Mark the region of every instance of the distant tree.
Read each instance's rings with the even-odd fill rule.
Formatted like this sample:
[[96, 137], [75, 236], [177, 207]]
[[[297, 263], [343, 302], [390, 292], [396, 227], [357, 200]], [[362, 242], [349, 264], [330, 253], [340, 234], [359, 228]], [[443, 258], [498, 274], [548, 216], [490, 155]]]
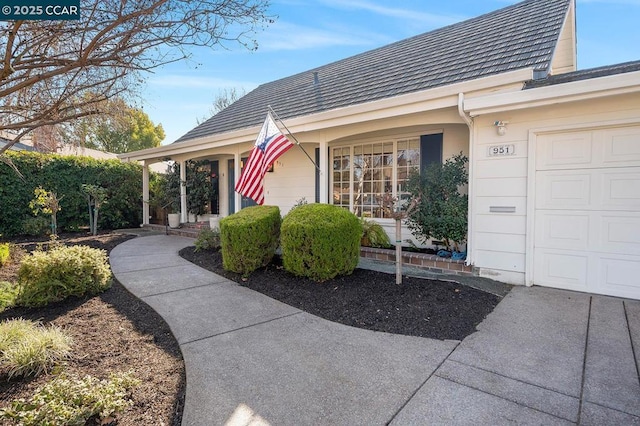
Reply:
[[125, 112], [125, 116], [115, 120], [104, 121], [98, 124], [92, 137], [88, 138], [86, 145], [87, 147], [114, 153], [122, 153], [160, 146], [160, 144], [165, 137], [165, 133], [161, 124], [155, 125], [150, 119], [146, 113], [139, 109], [131, 108]]
[[197, 119], [197, 123], [200, 124], [207, 120], [211, 117], [229, 106], [245, 95], [246, 91], [243, 89], [239, 90], [235, 88], [225, 89], [218, 90], [218, 93], [215, 98], [212, 105], [209, 110], [209, 116], [205, 116]]
[[273, 21], [266, 15], [269, 0], [82, 0], [80, 20], [58, 21], [25, 21], [21, 20], [0, 22], [0, 131], [14, 131], [18, 136], [0, 150], [0, 155], [26, 135], [43, 126], [67, 123], [79, 118], [102, 114], [107, 101], [116, 96], [134, 97], [148, 72], [160, 66], [187, 58], [191, 46], [224, 47], [229, 43], [238, 43], [250, 49], [257, 49], [257, 42], [251, 38], [258, 28]]
[[104, 108], [105, 113], [98, 116], [85, 117], [66, 124], [57, 126], [63, 129], [65, 143], [77, 146], [81, 146], [113, 153], [122, 153], [159, 146], [165, 136], [164, 131], [161, 124], [155, 125], [144, 111], [128, 105], [124, 99], [118, 97], [105, 102]]

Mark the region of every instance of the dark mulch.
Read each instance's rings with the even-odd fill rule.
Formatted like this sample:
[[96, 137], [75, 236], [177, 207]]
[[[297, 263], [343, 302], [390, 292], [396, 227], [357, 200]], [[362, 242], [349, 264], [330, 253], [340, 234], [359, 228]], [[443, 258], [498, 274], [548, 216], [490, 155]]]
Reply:
[[404, 276], [402, 285], [395, 285], [395, 275], [357, 268], [351, 275], [340, 277], [321, 283], [293, 276], [284, 270], [277, 258], [269, 265], [254, 272], [246, 279], [222, 269], [222, 258], [220, 252], [202, 251], [196, 252], [194, 247], [187, 247], [179, 252], [182, 257], [202, 267], [297, 308], [329, 320], [347, 325], [366, 329], [406, 335], [432, 338], [461, 340], [475, 331], [477, 326], [494, 308], [501, 299], [497, 296], [460, 284]]
[[[132, 391], [133, 407], [117, 417], [117, 425], [181, 425], [184, 400], [185, 379], [184, 364], [178, 344], [163, 319], [147, 305], [132, 295], [119, 282], [115, 281], [110, 289], [98, 296], [72, 299], [35, 309], [16, 308], [0, 313], [0, 320], [20, 317], [55, 324], [70, 333], [74, 339], [73, 356], [64, 369], [64, 373], [82, 376], [89, 374], [101, 378], [107, 378], [111, 372], [130, 371], [143, 383]], [[0, 373], [0, 407], [14, 399], [31, 397], [35, 389], [51, 379], [52, 375], [44, 375], [31, 380], [14, 379], [8, 382]], [[68, 245], [81, 244], [110, 251], [113, 247], [135, 236], [113, 233], [105, 233], [95, 236], [71, 233], [61, 235], [59, 240]], [[0, 270], [0, 280], [13, 280], [17, 266], [15, 262]], [[24, 240], [12, 240], [29, 251], [37, 245], [32, 241]]]

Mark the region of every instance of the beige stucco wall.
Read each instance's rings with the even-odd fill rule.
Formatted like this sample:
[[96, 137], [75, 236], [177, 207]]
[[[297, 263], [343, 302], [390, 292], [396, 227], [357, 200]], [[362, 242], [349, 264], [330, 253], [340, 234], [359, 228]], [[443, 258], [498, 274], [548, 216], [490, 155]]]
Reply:
[[[637, 93], [528, 109], [523, 109], [474, 117], [475, 128], [472, 160], [474, 182], [471, 192], [471, 229], [470, 241], [473, 251], [472, 263], [480, 269], [480, 274], [513, 284], [525, 284], [527, 212], [527, 187], [530, 178], [528, 156], [529, 144], [534, 142], [536, 133], [578, 129], [588, 129], [640, 122], [640, 104]], [[488, 146], [513, 143], [516, 154], [504, 157], [488, 157]], [[490, 206], [515, 206], [515, 213], [490, 213]], [[508, 121], [506, 135], [498, 136], [494, 121]]]

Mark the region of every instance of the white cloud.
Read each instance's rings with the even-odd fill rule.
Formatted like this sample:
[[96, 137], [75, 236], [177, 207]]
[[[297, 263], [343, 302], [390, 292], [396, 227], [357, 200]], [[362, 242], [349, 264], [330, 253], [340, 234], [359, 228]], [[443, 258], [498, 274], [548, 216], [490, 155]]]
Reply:
[[259, 51], [295, 50], [299, 50], [337, 46], [349, 46], [370, 45], [373, 41], [382, 40], [383, 36], [379, 34], [367, 32], [354, 32], [354, 28], [335, 28], [322, 29], [281, 21], [279, 21], [268, 30], [260, 36], [259, 47]]
[[439, 14], [424, 12], [402, 8], [382, 6], [366, 0], [322, 0], [322, 3], [338, 9], [349, 10], [363, 10], [387, 17], [419, 22], [423, 25], [437, 28], [449, 25], [469, 18], [468, 16], [444, 14]]

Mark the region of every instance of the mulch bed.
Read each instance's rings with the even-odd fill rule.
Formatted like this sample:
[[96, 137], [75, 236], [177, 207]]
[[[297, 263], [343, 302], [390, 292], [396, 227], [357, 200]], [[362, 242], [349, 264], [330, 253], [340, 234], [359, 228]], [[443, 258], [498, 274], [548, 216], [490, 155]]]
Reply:
[[294, 276], [283, 269], [278, 257], [269, 265], [253, 272], [247, 279], [222, 269], [222, 257], [220, 252], [204, 251], [196, 252], [194, 247], [187, 247], [179, 252], [182, 257], [204, 268], [285, 303], [328, 320], [355, 327], [398, 334], [431, 338], [461, 340], [476, 331], [476, 327], [495, 307], [502, 298], [464, 285], [448, 282], [408, 277], [403, 277], [402, 285], [395, 285], [395, 275], [357, 268], [351, 275], [339, 277], [322, 283]]
[[[83, 298], [74, 298], [37, 309], [14, 308], [0, 313], [0, 320], [20, 317], [55, 324], [70, 333], [74, 339], [73, 356], [64, 369], [64, 373], [82, 376], [89, 374], [102, 379], [108, 378], [109, 373], [131, 371], [142, 383], [132, 391], [133, 407], [117, 417], [117, 425], [181, 425], [184, 400], [185, 378], [184, 364], [179, 347], [164, 320], [147, 305], [132, 295], [118, 282], [114, 281], [113, 286], [101, 295]], [[29, 398], [35, 389], [51, 379], [52, 375], [44, 375], [31, 380], [13, 379], [9, 381], [0, 373], [0, 407], [17, 398]], [[104, 233], [94, 237], [83, 234], [62, 234], [59, 240], [68, 245], [81, 244], [110, 251], [113, 247], [135, 236], [113, 233]], [[16, 263], [0, 268], [0, 280], [11, 280], [17, 269]], [[36, 247], [33, 240], [12, 240], [28, 251]]]

